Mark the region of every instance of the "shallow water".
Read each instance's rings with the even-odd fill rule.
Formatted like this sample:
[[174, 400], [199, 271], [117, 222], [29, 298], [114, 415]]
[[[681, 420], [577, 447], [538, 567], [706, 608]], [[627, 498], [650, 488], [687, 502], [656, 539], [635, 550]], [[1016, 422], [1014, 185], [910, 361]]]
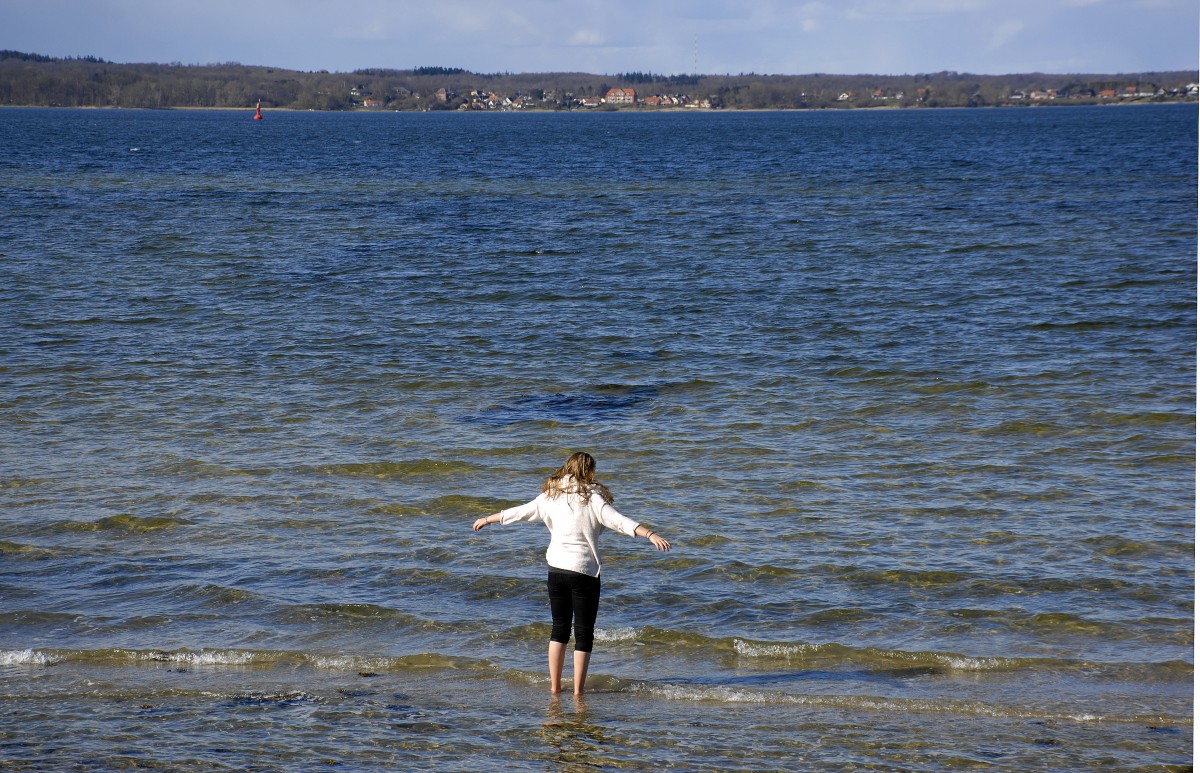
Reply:
[[[403, 767], [913, 770], [1169, 770], [1191, 765], [1194, 567], [1196, 108], [651, 115], [270, 114], [260, 123], [238, 113], [8, 110], [0, 112], [0, 311], [7, 334], [0, 342], [0, 757], [12, 769]], [[525, 525], [470, 532], [474, 518], [533, 497], [542, 478], [575, 448], [593, 451], [622, 511], [668, 535], [677, 547], [666, 556], [613, 534], [606, 539], [601, 629], [585, 704], [546, 696], [543, 530]]]

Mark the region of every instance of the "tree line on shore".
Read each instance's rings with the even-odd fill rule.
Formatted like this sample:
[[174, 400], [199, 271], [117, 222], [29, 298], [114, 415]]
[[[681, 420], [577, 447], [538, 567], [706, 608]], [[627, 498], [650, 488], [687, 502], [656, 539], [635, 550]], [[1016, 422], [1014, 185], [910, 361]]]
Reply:
[[113, 63], [94, 57], [58, 58], [13, 51], [0, 51], [0, 105], [35, 106], [150, 108], [250, 108], [260, 101], [263, 107], [321, 111], [363, 109], [416, 110], [454, 110], [480, 105], [479, 94], [498, 95], [527, 109], [562, 109], [592, 103], [613, 88], [635, 88], [640, 102], [621, 109], [646, 109], [645, 98], [654, 95], [682, 97], [666, 104], [701, 104], [730, 109], [788, 109], [848, 107], [961, 107], [1024, 104], [1096, 104], [1123, 101], [1196, 101], [1197, 70], [1127, 74], [1043, 74], [977, 75], [953, 72], [905, 75], [766, 75], [753, 73], [733, 75], [664, 75], [636, 72], [602, 75], [583, 73], [475, 73], [453, 67], [421, 67], [405, 70], [373, 68], [346, 73], [308, 72], [230, 63], [202, 65]]

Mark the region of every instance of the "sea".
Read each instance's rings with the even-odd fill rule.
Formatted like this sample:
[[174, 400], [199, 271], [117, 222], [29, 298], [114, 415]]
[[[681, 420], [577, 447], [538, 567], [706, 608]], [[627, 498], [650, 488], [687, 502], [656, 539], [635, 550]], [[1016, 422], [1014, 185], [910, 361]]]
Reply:
[[[1189, 771], [1193, 759], [1198, 107], [1191, 105], [764, 112], [456, 114], [247, 111], [0, 109], [0, 769], [16, 771], [204, 770], [209, 771]], [[603, 596], [586, 695], [550, 695], [543, 525], [471, 528], [474, 519], [527, 501], [574, 450], [593, 453], [618, 510], [672, 540], [670, 553], [613, 532], [601, 539]]]

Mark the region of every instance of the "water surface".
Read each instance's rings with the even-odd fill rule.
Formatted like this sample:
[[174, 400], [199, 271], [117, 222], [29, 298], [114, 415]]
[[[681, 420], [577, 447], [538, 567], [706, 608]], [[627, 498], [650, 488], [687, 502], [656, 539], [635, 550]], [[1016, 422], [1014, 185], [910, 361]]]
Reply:
[[[1197, 122], [1194, 105], [1140, 108], [635, 115], [284, 114], [38, 110], [0, 112], [0, 610], [0, 759], [15, 769], [96, 769], [150, 763], [234, 770], [317, 766], [542, 770], [553, 765], [642, 769], [1177, 770], [1192, 763]], [[473, 519], [533, 497], [544, 477], [576, 448], [593, 452], [622, 512], [668, 535], [677, 548], [665, 556], [614, 534], [606, 539], [599, 640], [586, 703], [546, 696], [543, 529], [524, 525], [470, 532]]]

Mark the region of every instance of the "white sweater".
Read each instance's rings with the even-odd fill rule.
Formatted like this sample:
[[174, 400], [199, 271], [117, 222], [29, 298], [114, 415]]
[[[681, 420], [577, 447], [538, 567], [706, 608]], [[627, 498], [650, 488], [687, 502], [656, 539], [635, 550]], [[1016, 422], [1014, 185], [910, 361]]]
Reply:
[[585, 502], [577, 492], [561, 493], [552, 499], [544, 492], [529, 503], [500, 511], [501, 523], [505, 525], [521, 521], [543, 521], [552, 534], [546, 554], [549, 567], [577, 572], [599, 578], [601, 565], [597, 544], [600, 532], [606, 528], [634, 537], [638, 523], [620, 513], [597, 492], [591, 491]]

